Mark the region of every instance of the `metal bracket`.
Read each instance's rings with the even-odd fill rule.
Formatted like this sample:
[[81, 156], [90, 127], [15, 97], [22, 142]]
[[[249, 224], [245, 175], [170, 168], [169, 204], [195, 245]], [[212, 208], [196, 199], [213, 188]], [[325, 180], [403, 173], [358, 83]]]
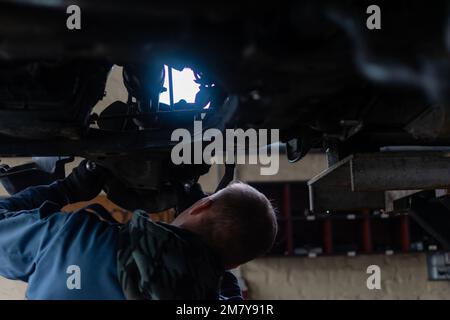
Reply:
[[47, 185], [59, 179], [63, 179], [65, 176], [65, 164], [73, 161], [74, 157], [38, 157], [33, 158], [33, 162], [26, 163], [18, 166], [12, 167], [5, 165], [0, 166], [0, 182], [8, 193], [11, 195], [15, 194], [31, 186], [43, 185]]
[[352, 190], [351, 169], [351, 162], [354, 156], [350, 156], [330, 167], [326, 170], [315, 177], [308, 181], [310, 204], [310, 210], [316, 212], [321, 212], [329, 210], [334, 211], [369, 209], [379, 209], [384, 207], [385, 201], [384, 192], [355, 192]]
[[445, 188], [450, 186], [450, 154], [446, 152], [379, 152], [381, 153], [361, 154], [351, 155], [332, 166], [312, 179], [308, 183], [310, 194], [310, 209], [315, 211], [336, 210], [378, 209], [385, 207], [385, 199], [384, 192], [388, 190], [417, 190]]
[[428, 274], [429, 280], [450, 280], [450, 252], [437, 252], [435, 253], [428, 253], [427, 258]]

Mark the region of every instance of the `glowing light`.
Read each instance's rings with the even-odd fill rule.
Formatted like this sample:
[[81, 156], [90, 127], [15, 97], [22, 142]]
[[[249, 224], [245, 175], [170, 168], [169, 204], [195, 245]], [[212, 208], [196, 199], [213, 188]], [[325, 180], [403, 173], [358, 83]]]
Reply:
[[[193, 70], [189, 68], [186, 68], [181, 71], [178, 71], [172, 68], [173, 90], [174, 103], [184, 100], [189, 103], [194, 103], [196, 94], [199, 92], [199, 84], [195, 83], [195, 79], [194, 75]], [[169, 67], [165, 64], [165, 74], [164, 87], [168, 90], [160, 94], [160, 102], [170, 105], [169, 80], [169, 75], [168, 77]]]

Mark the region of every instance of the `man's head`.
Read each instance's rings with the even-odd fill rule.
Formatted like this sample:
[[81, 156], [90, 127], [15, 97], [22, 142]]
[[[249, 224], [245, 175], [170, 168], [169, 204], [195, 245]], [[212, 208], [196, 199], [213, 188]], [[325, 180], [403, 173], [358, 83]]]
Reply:
[[191, 231], [199, 235], [221, 258], [224, 266], [232, 266], [244, 263], [264, 254], [272, 247], [277, 231], [277, 224], [274, 210], [269, 200], [261, 193], [247, 184], [236, 182], [218, 192], [200, 200], [179, 215], [172, 224]]

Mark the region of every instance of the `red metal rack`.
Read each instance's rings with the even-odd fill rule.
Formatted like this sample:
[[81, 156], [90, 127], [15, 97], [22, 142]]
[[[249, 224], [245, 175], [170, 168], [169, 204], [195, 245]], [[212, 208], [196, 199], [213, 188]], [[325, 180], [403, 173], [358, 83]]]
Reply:
[[388, 214], [382, 211], [361, 210], [350, 212], [326, 212], [314, 215], [308, 214], [309, 203], [307, 186], [306, 182], [276, 182], [250, 183], [266, 195], [278, 209], [279, 217], [279, 232], [275, 246], [270, 254], [281, 256], [297, 256], [314, 257], [324, 255], [346, 255], [353, 256], [359, 254], [389, 254], [439, 250], [439, 244], [433, 239], [412, 220], [406, 212]]

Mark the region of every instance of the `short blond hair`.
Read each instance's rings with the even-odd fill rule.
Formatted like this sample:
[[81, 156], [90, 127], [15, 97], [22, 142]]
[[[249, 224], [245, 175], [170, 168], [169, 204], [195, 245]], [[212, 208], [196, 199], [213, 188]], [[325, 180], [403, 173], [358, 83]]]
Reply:
[[222, 259], [225, 265], [238, 265], [247, 262], [268, 252], [273, 245], [277, 231], [277, 222], [275, 212], [271, 203], [264, 194], [247, 184], [237, 181], [235, 181], [225, 188], [211, 196], [212, 202], [211, 208], [212, 212], [205, 226], [204, 234], [208, 243], [219, 255]]

